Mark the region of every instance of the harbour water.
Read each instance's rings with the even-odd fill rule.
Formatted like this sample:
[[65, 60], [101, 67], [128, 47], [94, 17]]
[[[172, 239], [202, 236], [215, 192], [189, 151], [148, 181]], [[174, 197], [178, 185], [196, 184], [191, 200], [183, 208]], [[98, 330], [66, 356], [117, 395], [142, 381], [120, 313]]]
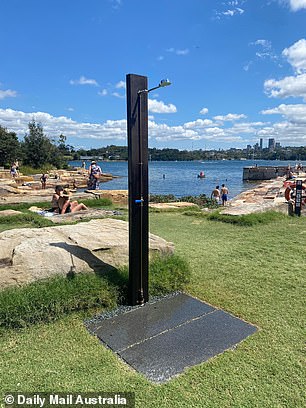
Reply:
[[[178, 197], [189, 195], [194, 195], [205, 194], [209, 196], [216, 185], [226, 184], [229, 189], [229, 199], [233, 198], [241, 192], [251, 188], [255, 183], [245, 182], [242, 180], [243, 172], [243, 167], [248, 166], [274, 166], [289, 165], [293, 166], [297, 163], [280, 161], [250, 160], [243, 161], [237, 160], [224, 160], [220, 161], [211, 161], [199, 162], [191, 161], [185, 162], [179, 161], [149, 162], [149, 190], [151, 194], [172, 194]], [[98, 162], [101, 167], [103, 172], [112, 174], [119, 177], [100, 185], [100, 189], [115, 190], [128, 189], [128, 163], [116, 161]], [[71, 161], [69, 165], [81, 167], [81, 161]], [[205, 174], [205, 178], [198, 178], [197, 176], [202, 170]], [[86, 162], [86, 168], [88, 168], [90, 162]], [[305, 162], [303, 164], [305, 168]]]

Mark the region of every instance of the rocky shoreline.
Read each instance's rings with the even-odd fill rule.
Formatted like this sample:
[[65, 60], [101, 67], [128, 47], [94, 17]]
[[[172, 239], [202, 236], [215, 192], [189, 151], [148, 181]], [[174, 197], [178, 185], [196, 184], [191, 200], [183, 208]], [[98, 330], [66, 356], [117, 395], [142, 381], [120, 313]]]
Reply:
[[[285, 198], [284, 194], [285, 190], [284, 182], [286, 181], [286, 177], [277, 177], [279, 178], [264, 181], [256, 186], [241, 193], [230, 201], [228, 205], [222, 211], [223, 214], [232, 215], [242, 215], [273, 210], [288, 214], [288, 203]], [[306, 177], [306, 173], [301, 173], [295, 176], [304, 180]], [[306, 211], [302, 207], [302, 214]]]
[[[66, 188], [72, 189], [74, 198], [78, 199], [103, 197], [110, 198], [114, 203], [127, 204], [127, 191], [109, 190], [86, 190], [88, 175], [88, 171], [81, 168], [74, 168], [71, 170], [58, 170], [49, 173], [46, 185], [46, 189], [42, 189], [40, 180], [41, 174], [29, 176], [25, 176], [21, 174], [17, 177], [13, 179], [10, 174], [9, 170], [0, 170], [0, 204], [14, 204], [23, 203], [50, 202], [55, 187], [58, 183]], [[101, 184], [111, 180], [116, 177], [111, 174], [103, 173], [100, 180]]]

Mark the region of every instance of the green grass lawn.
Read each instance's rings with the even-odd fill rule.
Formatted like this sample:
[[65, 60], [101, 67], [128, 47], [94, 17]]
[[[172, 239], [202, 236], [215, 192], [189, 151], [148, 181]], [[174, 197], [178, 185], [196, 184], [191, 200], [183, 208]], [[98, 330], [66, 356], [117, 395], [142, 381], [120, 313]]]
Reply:
[[136, 395], [136, 407], [235, 407], [239, 408], [268, 407], [306, 407], [305, 388], [305, 370], [303, 364], [303, 323], [305, 315], [305, 256], [306, 218], [281, 218], [270, 223], [251, 226], [239, 226], [171, 212], [150, 213], [150, 231], [176, 244], [176, 253], [188, 261], [193, 273], [186, 292], [258, 326], [259, 331], [231, 350], [204, 363], [188, 369], [182, 374], [163, 385], [154, 385], [119, 360], [112, 352], [101, 345], [98, 340], [87, 332], [83, 325], [84, 314], [72, 314], [53, 323], [34, 325], [27, 329], [7, 331], [0, 339], [0, 393], [17, 391], [38, 392], [133, 391]]

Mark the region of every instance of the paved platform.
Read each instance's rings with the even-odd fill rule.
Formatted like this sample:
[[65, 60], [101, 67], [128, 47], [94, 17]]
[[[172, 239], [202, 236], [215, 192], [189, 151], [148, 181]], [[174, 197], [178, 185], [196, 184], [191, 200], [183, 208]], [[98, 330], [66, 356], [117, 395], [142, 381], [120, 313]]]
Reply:
[[196, 299], [186, 294], [180, 293], [152, 303], [148, 303], [141, 307], [133, 308], [129, 311], [109, 318], [100, 317], [87, 324], [87, 328], [126, 362], [153, 382], [160, 383], [170, 380], [174, 376], [180, 374], [184, 369], [201, 363], [231, 348], [256, 331], [256, 327], [223, 311]]

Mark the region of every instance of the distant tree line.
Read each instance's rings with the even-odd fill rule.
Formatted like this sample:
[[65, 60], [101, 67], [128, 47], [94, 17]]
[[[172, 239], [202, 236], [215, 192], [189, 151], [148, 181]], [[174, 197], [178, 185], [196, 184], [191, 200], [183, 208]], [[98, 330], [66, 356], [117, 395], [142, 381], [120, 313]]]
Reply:
[[[232, 148], [225, 150], [220, 149], [212, 150], [203, 150], [201, 149], [189, 151], [170, 148], [159, 149], [155, 148], [149, 148], [149, 160], [156, 161], [195, 161], [218, 160], [238, 160], [242, 159], [267, 160], [278, 160], [299, 161], [306, 160], [306, 149], [305, 145], [300, 147], [279, 147], [272, 151], [267, 148], [261, 149], [242, 149]], [[110, 145], [105, 147], [86, 150], [82, 149], [74, 152], [74, 156], [77, 160], [82, 156], [101, 157], [105, 160], [128, 160], [128, 152], [126, 146], [120, 146]]]
[[64, 167], [69, 159], [73, 159], [74, 149], [72, 146], [66, 144], [66, 137], [62, 134], [59, 135], [57, 139], [51, 139], [44, 133], [42, 125], [33, 120], [28, 125], [28, 131], [21, 142], [19, 140], [15, 132], [8, 131], [5, 127], [0, 126], [0, 165], [3, 166], [8, 167], [17, 160], [23, 164], [37, 169], [43, 167], [41, 166], [50, 165], [59, 168]]

